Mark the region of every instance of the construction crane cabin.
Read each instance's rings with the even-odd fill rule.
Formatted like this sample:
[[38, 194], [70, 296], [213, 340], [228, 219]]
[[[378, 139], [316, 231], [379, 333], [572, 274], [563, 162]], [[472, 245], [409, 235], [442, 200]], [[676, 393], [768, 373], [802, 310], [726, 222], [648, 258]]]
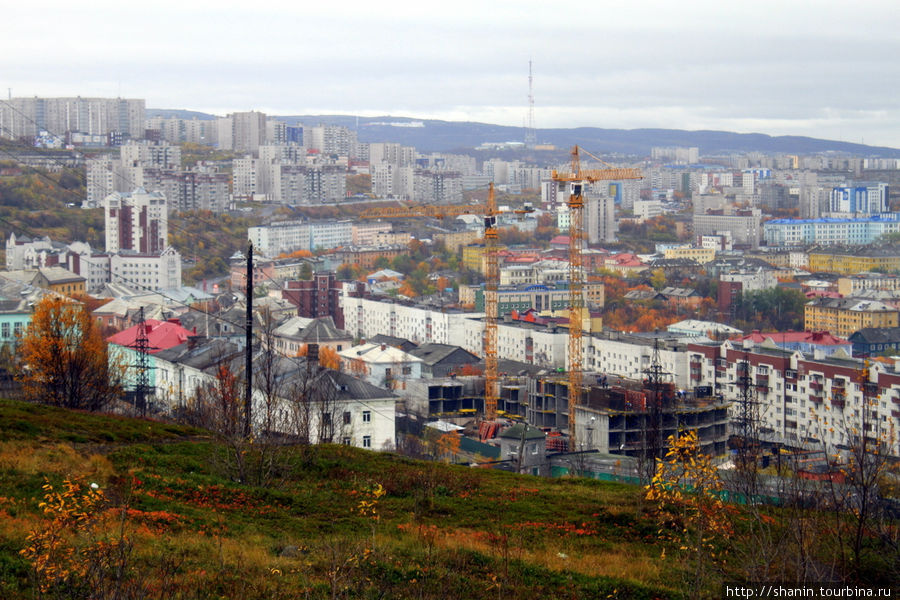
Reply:
[[630, 179], [641, 179], [642, 175], [639, 169], [614, 167], [589, 152], [584, 152], [608, 168], [583, 170], [580, 161], [580, 149], [576, 144], [571, 151], [571, 172], [551, 171], [551, 180], [569, 186], [568, 206], [570, 219], [569, 226], [569, 324], [567, 369], [568, 383], [568, 415], [569, 451], [576, 450], [576, 431], [575, 412], [582, 393], [582, 357], [583, 353], [582, 338], [585, 305], [583, 296], [584, 276], [582, 257], [584, 230], [583, 226], [584, 190], [586, 185], [600, 181], [610, 181]]

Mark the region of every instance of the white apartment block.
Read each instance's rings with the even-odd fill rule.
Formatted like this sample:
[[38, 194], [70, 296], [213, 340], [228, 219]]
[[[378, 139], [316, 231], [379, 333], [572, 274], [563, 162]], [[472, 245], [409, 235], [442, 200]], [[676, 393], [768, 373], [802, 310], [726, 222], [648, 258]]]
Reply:
[[115, 168], [120, 162], [107, 157], [86, 160], [85, 166], [86, 170], [86, 194], [85, 207], [99, 207], [101, 203], [107, 196], [115, 191], [126, 191], [116, 189], [116, 179]]
[[417, 154], [415, 148], [410, 146], [404, 146], [398, 143], [378, 143], [372, 142], [364, 145], [368, 147], [368, 159], [371, 166], [382, 164], [388, 164], [400, 167], [414, 166]]
[[261, 192], [257, 184], [257, 177], [259, 160], [251, 157], [246, 157], [233, 160], [233, 193], [235, 197], [250, 198]]
[[599, 195], [592, 194], [587, 197], [585, 201], [583, 220], [584, 231], [587, 236], [587, 241], [592, 244], [616, 241], [617, 225], [615, 218], [615, 212], [614, 199], [606, 195]]
[[699, 147], [653, 147], [651, 150], [651, 159], [661, 161], [673, 161], [677, 164], [695, 164], [699, 162]]
[[378, 220], [374, 221], [354, 223], [352, 227], [352, 244], [355, 246], [373, 246], [384, 245], [379, 243], [379, 234], [388, 234], [392, 232], [392, 223]]
[[140, 187], [129, 193], [114, 192], [104, 199], [106, 252], [116, 252], [122, 250], [151, 254], [159, 253], [167, 247], [168, 243], [167, 221], [168, 217], [167, 202], [165, 195], [159, 191], [148, 192]]
[[[646, 371], [652, 364], [654, 349], [652, 339], [632, 337], [612, 332], [608, 335], [597, 335], [586, 338], [583, 360], [585, 370], [603, 374], [610, 374], [637, 380], [646, 378]], [[667, 344], [661, 343], [659, 349], [659, 360], [663, 372], [669, 374], [670, 379], [676, 386], [683, 388], [689, 385], [688, 360], [683, 345], [677, 350], [671, 349]]]
[[169, 212], [180, 212], [194, 210], [208, 210], [214, 212], [220, 212], [226, 209], [230, 201], [229, 187], [230, 179], [228, 173], [219, 173], [215, 167], [199, 166], [186, 171], [151, 168], [143, 168], [143, 187], [161, 192], [166, 196]]
[[633, 202], [633, 211], [635, 218], [642, 222], [664, 214], [662, 203], [658, 200], [638, 200]]
[[146, 254], [116, 253], [109, 257], [109, 282], [114, 283], [119, 283], [152, 290], [178, 288], [182, 286], [181, 256], [174, 248], [168, 247], [161, 253], [157, 255]]
[[273, 257], [298, 250], [310, 250], [310, 225], [301, 221], [286, 221], [264, 226], [248, 227], [248, 237], [256, 251], [267, 257]]
[[44, 98], [33, 97], [29, 98], [11, 98], [0, 105], [0, 137], [13, 139], [34, 138], [42, 129], [58, 136], [76, 132], [91, 135], [106, 135], [117, 131], [131, 138], [143, 137], [145, 103], [144, 99], [100, 98]]
[[416, 169], [413, 174], [413, 193], [411, 199], [416, 203], [457, 204], [462, 202], [462, 176], [456, 171], [437, 171]]
[[726, 282], [740, 282], [742, 285], [742, 292], [760, 291], [777, 288], [778, 284], [776, 273], [773, 269], [760, 269], [749, 272], [741, 272], [723, 273], [719, 275], [719, 280]]
[[730, 231], [735, 245], [746, 245], [756, 250], [759, 246], [762, 230], [761, 221], [761, 211], [757, 208], [743, 210], [736, 210], [735, 214], [723, 215], [698, 214], [695, 212], [693, 216], [693, 227], [695, 235], [714, 235], [720, 231]]
[[376, 197], [393, 197], [399, 195], [395, 187], [395, 176], [400, 168], [394, 164], [388, 163], [373, 163], [370, 168], [370, 172], [372, 184], [372, 190]]
[[162, 169], [181, 169], [181, 147], [165, 143], [156, 143], [132, 141], [120, 146], [120, 159], [124, 165], [133, 166], [152, 167]]
[[900, 426], [900, 372], [880, 363], [872, 363], [866, 385], [859, 381], [864, 364], [861, 360], [844, 357], [820, 357], [762, 347], [740, 348], [727, 341], [721, 345], [691, 344], [687, 346], [691, 385], [710, 385], [730, 403], [732, 418], [738, 419], [744, 389], [748, 388], [752, 409], [756, 413], [765, 432], [778, 441], [824, 451], [828, 454], [845, 452], [861, 428], [864, 408], [868, 402], [868, 428], [864, 434], [871, 439], [885, 438], [891, 441], [890, 455], [900, 456], [900, 443], [895, 433]]
[[145, 129], [159, 131], [161, 139], [170, 143], [176, 144], [184, 142], [207, 145], [214, 145], [217, 141], [217, 131], [216, 120], [202, 120], [195, 118], [189, 119], [154, 117], [145, 121]]
[[342, 126], [326, 125], [321, 125], [309, 128], [304, 128], [304, 144], [308, 149], [315, 150], [322, 154], [349, 157], [355, 158], [358, 141], [356, 132]]
[[340, 246], [346, 247], [352, 245], [353, 235], [353, 221], [345, 220], [347, 221], [319, 221], [310, 223], [310, 250], [324, 249], [328, 250], [336, 248]]
[[[555, 368], [565, 368], [568, 344], [568, 334], [566, 329], [520, 322], [504, 322], [498, 324], [497, 354], [498, 358], [518, 361], [526, 363]], [[484, 357], [484, 334], [485, 324], [482, 318], [465, 320], [465, 338], [462, 347], [471, 352]]]
[[440, 343], [464, 346], [464, 325], [469, 319], [483, 317], [482, 313], [443, 312], [427, 308], [365, 298], [352, 297], [344, 294], [341, 301], [345, 320], [345, 329], [356, 337], [366, 339], [381, 334], [404, 338], [417, 343]]
[[65, 265], [68, 270], [85, 278], [88, 292], [97, 291], [108, 283], [120, 283], [137, 290], [153, 290], [175, 288], [180, 288], [182, 283], [181, 255], [173, 248], [169, 247], [158, 254], [142, 254], [130, 252], [118, 253], [95, 253], [85, 242], [75, 242], [69, 246]]

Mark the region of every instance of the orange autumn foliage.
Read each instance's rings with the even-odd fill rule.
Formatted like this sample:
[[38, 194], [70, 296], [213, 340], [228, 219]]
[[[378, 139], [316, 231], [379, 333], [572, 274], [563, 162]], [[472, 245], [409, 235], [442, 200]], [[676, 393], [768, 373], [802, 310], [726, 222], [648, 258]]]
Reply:
[[472, 364], [464, 364], [460, 369], [458, 373], [461, 376], [479, 376], [483, 374], [482, 370], [476, 366]]
[[[320, 346], [318, 356], [319, 364], [324, 367], [330, 369], [339, 370], [341, 362], [340, 357], [335, 350], [327, 346]], [[300, 349], [297, 355], [301, 357], [307, 356], [308, 352], [308, 345], [303, 345]]]
[[45, 296], [34, 308], [31, 325], [22, 336], [19, 352], [23, 367], [16, 376], [22, 385], [25, 396], [29, 400], [63, 407], [96, 410], [102, 409], [120, 394], [119, 383], [123, 373], [120, 367], [110, 364], [107, 353], [107, 345], [91, 315], [83, 305], [61, 297]]

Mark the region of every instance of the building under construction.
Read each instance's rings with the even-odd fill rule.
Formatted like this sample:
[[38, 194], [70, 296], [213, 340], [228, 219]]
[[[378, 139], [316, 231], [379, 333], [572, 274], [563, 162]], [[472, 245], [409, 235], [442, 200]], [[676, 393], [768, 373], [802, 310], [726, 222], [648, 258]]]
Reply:
[[615, 385], [597, 385], [588, 387], [582, 400], [576, 407], [576, 436], [582, 449], [596, 449], [603, 453], [623, 454], [636, 457], [660, 455], [665, 447], [666, 438], [683, 430], [696, 430], [704, 451], [713, 455], [725, 454], [728, 436], [728, 403], [712, 395], [708, 389], [698, 388], [690, 391], [677, 389], [673, 383], [654, 383], [651, 378], [640, 381], [621, 380]]

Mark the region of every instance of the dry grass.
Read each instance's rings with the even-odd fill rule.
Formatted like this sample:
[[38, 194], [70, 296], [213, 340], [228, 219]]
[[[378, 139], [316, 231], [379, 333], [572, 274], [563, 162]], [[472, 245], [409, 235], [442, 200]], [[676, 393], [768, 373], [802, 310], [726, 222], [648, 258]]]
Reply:
[[457, 550], [462, 549], [476, 551], [502, 560], [503, 554], [507, 552], [509, 558], [535, 564], [554, 571], [571, 571], [590, 576], [605, 576], [665, 586], [667, 582], [663, 577], [659, 556], [635, 552], [635, 546], [618, 545], [608, 549], [593, 549], [588, 553], [570, 550], [565, 543], [547, 543], [545, 548], [535, 549], [524, 548], [516, 544], [515, 540], [510, 539], [508, 548], [503, 548], [487, 536], [471, 530], [452, 530], [436, 536], [434, 542], [435, 547], [448, 550]]
[[53, 444], [41, 444], [37, 443], [25, 444], [21, 442], [0, 442], [0, 469], [15, 470], [27, 475], [56, 475], [64, 477], [79, 477], [102, 483], [106, 483], [116, 470], [107, 457], [97, 454], [86, 455], [79, 452], [70, 444], [61, 443]]

